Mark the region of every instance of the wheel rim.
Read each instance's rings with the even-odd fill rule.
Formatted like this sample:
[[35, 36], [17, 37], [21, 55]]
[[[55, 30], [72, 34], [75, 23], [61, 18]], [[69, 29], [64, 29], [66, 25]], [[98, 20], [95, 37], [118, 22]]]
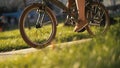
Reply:
[[[105, 9], [98, 4], [93, 4], [88, 8], [92, 8], [89, 10], [88, 9], [86, 15], [89, 25], [88, 25], [90, 29], [90, 31], [89, 32], [94, 35], [102, 34], [106, 32], [108, 26], [108, 22], [109, 22], [107, 14]], [[98, 8], [98, 6], [99, 6], [99, 7]]]
[[[44, 45], [48, 44], [51, 38], [51, 36], [52, 36], [54, 31], [53, 30], [53, 23], [50, 22], [52, 22], [50, 16], [49, 18], [49, 13], [39, 10], [39, 12], [37, 8], [34, 8], [32, 9], [26, 14], [24, 19], [23, 22], [23, 32], [26, 38], [32, 43], [36, 45]], [[45, 16], [43, 20], [44, 21], [42, 25], [38, 27], [36, 24], [36, 23], [38, 19], [39, 13], [42, 13], [40, 14], [45, 13], [45, 15], [43, 16]]]

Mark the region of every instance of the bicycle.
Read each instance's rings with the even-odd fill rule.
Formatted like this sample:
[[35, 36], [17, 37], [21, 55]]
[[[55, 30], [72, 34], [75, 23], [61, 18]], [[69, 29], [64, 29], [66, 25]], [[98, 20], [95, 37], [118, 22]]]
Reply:
[[[73, 7], [70, 8], [72, 9], [68, 9], [64, 4], [57, 0], [43, 0], [39, 3], [34, 3], [26, 7], [21, 15], [19, 22], [20, 22], [19, 26], [20, 28], [20, 32], [23, 39], [26, 43], [32, 47], [37, 48], [43, 48], [49, 45], [54, 38], [55, 38], [57, 26], [58, 25], [56, 17], [54, 13], [47, 4], [47, 3], [52, 2], [50, 3], [54, 4], [59, 7], [63, 10], [66, 10], [65, 14], [66, 13], [68, 15], [67, 20], [70, 20], [70, 23], [77, 22], [78, 22], [78, 15], [76, 5], [77, 4], [73, 3]], [[88, 21], [89, 25], [85, 27], [88, 32], [93, 35], [95, 35], [92, 30], [93, 30], [91, 25], [97, 25], [98, 28], [98, 24], [100, 27], [106, 27], [104, 28], [103, 28], [102, 32], [100, 31], [101, 33], [105, 33], [106, 32], [108, 27], [109, 27], [109, 17], [107, 11], [103, 5], [98, 1], [99, 2], [95, 2], [91, 0], [86, 0], [86, 17]], [[103, 22], [103, 20], [104, 20], [104, 23], [101, 24], [101, 20]], [[102, 15], [102, 16], [99, 15], [103, 14]], [[34, 35], [35, 37], [32, 36]], [[106, 18], [104, 19], [102, 18]], [[75, 14], [72, 14], [73, 13]]]

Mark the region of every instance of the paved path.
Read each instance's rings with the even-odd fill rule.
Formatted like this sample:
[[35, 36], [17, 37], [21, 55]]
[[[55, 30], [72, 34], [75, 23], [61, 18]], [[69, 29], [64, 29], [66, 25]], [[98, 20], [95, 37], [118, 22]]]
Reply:
[[[16, 51], [3, 52], [3, 53], [0, 53], [0, 57], [4, 57], [4, 56], [13, 56], [13, 55], [24, 55], [29, 53], [33, 53], [40, 50], [40, 49], [35, 49], [35, 48], [21, 49], [21, 50], [16, 50]], [[55, 47], [64, 47], [64, 46], [69, 46], [76, 43], [84, 43], [91, 40], [91, 39], [83, 39], [84, 40], [72, 41], [72, 42], [65, 42], [66, 43], [56, 44], [54, 45]], [[52, 45], [48, 46], [48, 48], [53, 46]], [[57, 46], [60, 45], [60, 46]], [[62, 45], [62, 46], [61, 45]]]

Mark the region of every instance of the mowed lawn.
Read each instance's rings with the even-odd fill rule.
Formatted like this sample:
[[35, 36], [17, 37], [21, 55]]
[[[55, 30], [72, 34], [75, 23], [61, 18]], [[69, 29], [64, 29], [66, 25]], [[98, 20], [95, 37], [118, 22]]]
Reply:
[[[29, 44], [28, 46], [23, 40], [20, 34], [19, 29], [15, 29], [15, 30], [8, 31], [0, 32], [0, 52], [8, 51], [21, 49], [25, 48], [29, 48]], [[70, 41], [83, 39], [88, 38], [90, 38], [90, 36], [87, 31], [86, 31], [82, 33], [77, 33], [73, 32], [73, 27], [72, 26], [66, 27], [62, 25], [64, 24], [59, 24], [59, 26], [57, 26], [57, 32], [56, 36], [54, 40], [55, 42], [54, 43], [56, 44]]]
[[[120, 24], [114, 24], [116, 25], [112, 25], [106, 35], [99, 36], [92, 38], [92, 40], [88, 42], [80, 44], [76, 43], [72, 44], [71, 46], [67, 46], [63, 47], [62, 48], [58, 46], [58, 47], [54, 49], [48, 48], [39, 49], [37, 52], [34, 52], [29, 54], [25, 54], [17, 55], [19, 54], [14, 55], [10, 55], [0, 56], [0, 68], [119, 68], [120, 66], [120, 28]], [[28, 47], [21, 38], [19, 34], [18, 30], [14, 30], [9, 32], [3, 33], [2, 34], [4, 35], [1, 35], [1, 39], [0, 41], [4, 41], [4, 44], [1, 45], [0, 48], [4, 47], [5, 49], [9, 48], [8, 49], [13, 47], [13, 49], [18, 47], [16, 46], [23, 47]], [[58, 28], [58, 32], [56, 38], [57, 42], [55, 43], [57, 43], [75, 40], [79, 40], [84, 38], [88, 38], [89, 36], [86, 32], [82, 33], [76, 33], [72, 32], [72, 28], [59, 26]], [[61, 33], [58, 33], [60, 32], [59, 29], [60, 29], [59, 27], [65, 28], [66, 29], [65, 33], [61, 31]], [[58, 35], [60, 34], [61, 36]], [[6, 41], [6, 45], [5, 43]], [[72, 38], [69, 38], [70, 37]], [[6, 46], [3, 46], [4, 45]]]

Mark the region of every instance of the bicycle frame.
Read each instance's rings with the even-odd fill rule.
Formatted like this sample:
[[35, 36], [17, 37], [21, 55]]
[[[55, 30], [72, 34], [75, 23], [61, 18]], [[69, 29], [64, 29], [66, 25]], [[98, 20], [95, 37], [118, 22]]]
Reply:
[[[67, 8], [67, 6], [65, 5], [60, 1], [59, 0], [42, 0], [42, 3], [44, 6], [47, 6], [47, 3], [51, 3], [55, 5], [61, 9], [67, 12], [65, 13], [71, 17], [72, 17], [72, 20], [73, 22], [78, 22], [78, 17], [77, 18], [73, 14], [71, 14], [73, 12], [70, 10], [70, 8]], [[85, 2], [85, 6], [89, 5], [90, 3], [92, 3], [94, 0], [86, 0], [86, 2]], [[96, 2], [101, 2], [99, 0], [96, 0]], [[76, 10], [76, 13], [77, 13], [77, 10]], [[75, 5], [77, 7], [77, 6]], [[49, 7], [49, 6], [48, 6]], [[77, 8], [76, 9], [77, 9]], [[72, 9], [73, 10], [73, 9]]]
[[[59, 7], [60, 9], [65, 10], [68, 17], [66, 18], [66, 21], [68, 21], [69, 23], [74, 23], [72, 25], [75, 25], [76, 22], [78, 22], [78, 11], [77, 11], [77, 8], [75, 3], [72, 3], [73, 5], [71, 8], [67, 8], [67, 6], [64, 5], [63, 3], [57, 0], [42, 0], [42, 1], [40, 1], [40, 3], [34, 3], [32, 5], [30, 5], [24, 9], [23, 13], [22, 14], [20, 18], [20, 33], [21, 33], [22, 37], [27, 44], [29, 44], [31, 46], [36, 48], [43, 48], [49, 45], [49, 44], [51, 44], [52, 40], [55, 38], [55, 35], [56, 35], [56, 29], [58, 24], [57, 21], [56, 17], [54, 13], [47, 3], [51, 2], [52, 4], [55, 4], [57, 7]], [[88, 21], [89, 25], [85, 28], [88, 31], [88, 33], [92, 35], [102, 34], [105, 33], [108, 27], [109, 27], [109, 15], [108, 15], [107, 11], [104, 6], [100, 3], [100, 0], [93, 1], [93, 0], [86, 0], [86, 2], [85, 2], [86, 18]], [[28, 22], [29, 14], [31, 14], [33, 10], [33, 13], [35, 12], [35, 14], [34, 15], [36, 16], [35, 21], [32, 24]], [[96, 29], [97, 30], [97, 32], [95, 30], [92, 29], [94, 27], [93, 24], [95, 24], [96, 25], [96, 23], [99, 25], [103, 27], [102, 30], [101, 29], [98, 29], [98, 28], [101, 28], [97, 26], [96, 26], [94, 29]], [[29, 27], [33, 27], [34, 28], [34, 31], [30, 29], [29, 31]], [[48, 30], [49, 28], [46, 28], [49, 24], [51, 27], [50, 27], [50, 30]], [[28, 33], [33, 33], [33, 34], [37, 34], [32, 36], [32, 37], [31, 34]], [[45, 20], [47, 16], [48, 20]], [[28, 28], [28, 30], [25, 30], [26, 28]], [[33, 36], [35, 37], [35, 39], [33, 39]], [[98, 27], [97, 29], [95, 28]], [[101, 16], [101, 14], [103, 15]], [[30, 26], [29, 24], [31, 24]], [[95, 11], [98, 10], [98, 11]], [[51, 22], [49, 23], [49, 22]], [[92, 25], [91, 24], [92, 23]], [[33, 25], [35, 25], [33, 26]], [[44, 31], [46, 31], [44, 32]], [[46, 16], [46, 17], [45, 17]], [[44, 19], [43, 18], [44, 18]], [[45, 21], [44, 21], [45, 20]], [[99, 24], [98, 23], [99, 23]], [[28, 24], [28, 25], [27, 25]], [[33, 25], [32, 25], [33, 24]], [[46, 27], [45, 27], [46, 26]], [[92, 27], [93, 26], [93, 27]], [[33, 31], [33, 32], [32, 32]], [[46, 38], [47, 37], [47, 38]]]
[[[61, 2], [62, 1], [56, 0], [42, 0], [42, 3], [46, 5], [46, 3], [49, 3], [50, 2], [55, 5], [61, 9], [67, 11], [65, 12], [69, 14], [70, 10], [69, 12], [69, 8], [66, 8], [68, 7]], [[101, 0], [86, 0], [85, 6], [86, 6], [94, 1], [100, 3]]]
[[58, 0], [42, 0], [42, 3], [45, 4], [50, 2], [58, 7], [63, 10], [66, 10], [67, 12], [68, 9], [63, 3]]
[[[56, 4], [55, 5], [63, 10], [67, 11], [69, 9], [65, 6], [67, 5], [65, 5], [61, 2], [58, 0], [43, 0], [41, 1], [47, 2], [51, 2], [52, 4]], [[86, 2], [90, 2], [88, 3], [95, 1], [99, 3], [100, 3], [101, 0], [86, 0]]]

